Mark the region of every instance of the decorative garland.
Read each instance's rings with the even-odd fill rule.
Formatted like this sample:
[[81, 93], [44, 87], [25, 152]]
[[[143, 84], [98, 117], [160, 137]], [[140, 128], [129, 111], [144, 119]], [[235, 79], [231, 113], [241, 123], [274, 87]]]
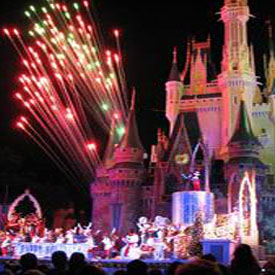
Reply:
[[36, 210], [36, 212], [35, 212], [39, 218], [42, 218], [42, 213], [41, 208], [38, 202], [34, 196], [29, 193], [31, 192], [27, 189], [26, 189], [23, 194], [17, 197], [12, 204], [9, 209], [7, 217], [7, 218], [9, 222], [12, 218], [12, 215], [16, 212], [15, 209], [21, 201], [23, 201], [25, 197], [28, 197], [29, 199], [33, 204]]

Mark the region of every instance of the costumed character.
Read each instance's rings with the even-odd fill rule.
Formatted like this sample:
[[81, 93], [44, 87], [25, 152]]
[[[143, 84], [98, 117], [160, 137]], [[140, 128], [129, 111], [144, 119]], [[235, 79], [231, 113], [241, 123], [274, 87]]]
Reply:
[[175, 238], [176, 238], [178, 234], [178, 230], [175, 225], [172, 224], [167, 227], [167, 234], [166, 238], [167, 246], [167, 252], [169, 252], [173, 257], [174, 248]]
[[157, 230], [155, 233], [154, 246], [154, 250], [153, 255], [155, 260], [163, 260], [165, 257], [165, 251], [168, 250], [167, 236], [168, 232], [167, 227], [171, 224], [170, 219], [159, 216], [157, 216], [155, 220], [155, 225]]
[[8, 220], [6, 225], [5, 227], [6, 231], [13, 232], [11, 233], [18, 232], [20, 229], [19, 224], [18, 222], [20, 218], [20, 215], [17, 213], [13, 213], [10, 220]]
[[200, 173], [199, 171], [195, 171], [193, 174], [192, 180], [193, 184], [193, 190], [195, 191], [199, 191], [201, 190], [200, 185], [200, 178], [199, 180]]
[[139, 229], [141, 241], [141, 246], [146, 243], [148, 237], [148, 233], [149, 231], [152, 227], [152, 223], [150, 223], [146, 217], [140, 217], [138, 221], [137, 225]]
[[60, 243], [58, 244], [65, 243], [65, 236], [64, 238], [63, 234], [61, 234], [57, 236], [56, 239], [55, 243]]
[[11, 254], [12, 250], [12, 243], [13, 239], [12, 235], [8, 232], [7, 232], [1, 245], [1, 250], [2, 256], [7, 256]]
[[74, 232], [71, 230], [67, 230], [65, 234], [65, 242], [68, 244], [73, 244], [74, 242]]
[[133, 229], [130, 230], [130, 231], [123, 240], [126, 244], [121, 250], [121, 256], [124, 260], [125, 258], [132, 259], [139, 259], [141, 255], [141, 252], [139, 248], [138, 249], [139, 238], [138, 234], [135, 233]]
[[42, 218], [40, 218], [37, 223], [36, 230], [36, 234], [41, 238], [45, 237], [44, 236], [45, 230], [45, 220]]
[[120, 244], [121, 242], [119, 235], [117, 233], [115, 228], [114, 228], [111, 233], [111, 237], [110, 235], [113, 245], [113, 246], [111, 250], [111, 257], [113, 258], [118, 256], [121, 249], [122, 248]]
[[114, 243], [111, 238], [112, 237], [109, 237], [106, 233], [105, 235], [104, 233], [103, 238], [101, 242], [103, 243], [104, 254], [105, 258], [110, 258], [111, 254], [111, 251], [114, 245]]
[[75, 232], [75, 242], [78, 243], [84, 243], [86, 240], [86, 236], [84, 234], [85, 230], [81, 225], [79, 222], [74, 230]]
[[41, 238], [37, 235], [34, 235], [31, 240], [32, 243], [39, 243]]

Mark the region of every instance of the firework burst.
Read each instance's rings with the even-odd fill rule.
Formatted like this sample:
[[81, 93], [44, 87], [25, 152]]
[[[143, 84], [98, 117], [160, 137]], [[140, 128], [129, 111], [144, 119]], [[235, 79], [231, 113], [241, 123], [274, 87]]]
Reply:
[[19, 78], [19, 88], [15, 95], [29, 113], [28, 118], [21, 116], [17, 123], [17, 127], [23, 131], [36, 142], [63, 171], [72, 178], [79, 175], [87, 180], [91, 179], [95, 168], [100, 162], [96, 143], [99, 139], [90, 125], [91, 121], [108, 133], [113, 120], [115, 120], [118, 134], [123, 135], [123, 127], [127, 114], [127, 93], [125, 76], [121, 62], [121, 55], [118, 30], [114, 30], [114, 36], [116, 43], [116, 52], [105, 49], [99, 30], [91, 12], [89, 1], [75, 3], [70, 7], [64, 4], [48, 1], [46, 6], [38, 9], [31, 5], [25, 14], [31, 20], [31, 27], [28, 33], [30, 38], [26, 38], [16, 29], [3, 29], [5, 35], [9, 38], [22, 60], [24, 72]]

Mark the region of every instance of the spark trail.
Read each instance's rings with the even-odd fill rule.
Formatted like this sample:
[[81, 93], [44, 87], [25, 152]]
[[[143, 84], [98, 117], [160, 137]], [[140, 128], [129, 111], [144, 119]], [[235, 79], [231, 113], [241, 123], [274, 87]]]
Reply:
[[110, 130], [112, 120], [116, 120], [118, 134], [122, 136], [128, 108], [127, 103], [127, 96], [126, 79], [122, 64], [119, 37], [119, 31], [115, 29], [114, 33], [116, 52], [105, 49], [99, 30], [92, 14], [89, 2], [75, 3], [71, 6], [49, 0], [46, 7], [38, 8], [31, 6], [24, 14], [30, 19], [32, 27], [28, 32], [28, 39], [16, 29], [3, 29], [5, 35], [9, 38], [22, 60], [24, 71], [19, 78], [19, 88], [15, 95], [29, 113], [28, 119], [23, 115], [17, 123], [18, 128], [22, 130], [39, 145], [64, 172], [72, 178], [79, 175], [86, 180], [90, 180], [94, 174], [94, 170], [100, 163], [96, 142], [101, 138], [97, 136], [98, 132], [90, 126], [91, 120], [107, 134]]

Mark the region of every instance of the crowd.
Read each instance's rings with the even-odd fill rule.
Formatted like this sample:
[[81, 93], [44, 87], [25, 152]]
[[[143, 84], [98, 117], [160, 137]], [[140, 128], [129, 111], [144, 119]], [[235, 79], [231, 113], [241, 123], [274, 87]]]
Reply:
[[[116, 275], [261, 275], [275, 275], [275, 263], [268, 262], [261, 268], [258, 262], [254, 256], [250, 247], [245, 244], [240, 244], [236, 249], [230, 266], [225, 266], [218, 263], [213, 255], [209, 254], [203, 256], [199, 258], [191, 258], [187, 263], [175, 262], [170, 265], [167, 270], [163, 271], [159, 269], [155, 269], [149, 268], [147, 264], [140, 260], [133, 260], [129, 262], [124, 270], [117, 270], [111, 274]], [[1, 274], [6, 275], [91, 275], [107, 275], [103, 269], [99, 267], [86, 262], [84, 255], [80, 253], [73, 253], [69, 260], [63, 251], [57, 251], [52, 254], [50, 266], [40, 264], [34, 254], [28, 253], [22, 256], [17, 264], [6, 262], [3, 270]]]

